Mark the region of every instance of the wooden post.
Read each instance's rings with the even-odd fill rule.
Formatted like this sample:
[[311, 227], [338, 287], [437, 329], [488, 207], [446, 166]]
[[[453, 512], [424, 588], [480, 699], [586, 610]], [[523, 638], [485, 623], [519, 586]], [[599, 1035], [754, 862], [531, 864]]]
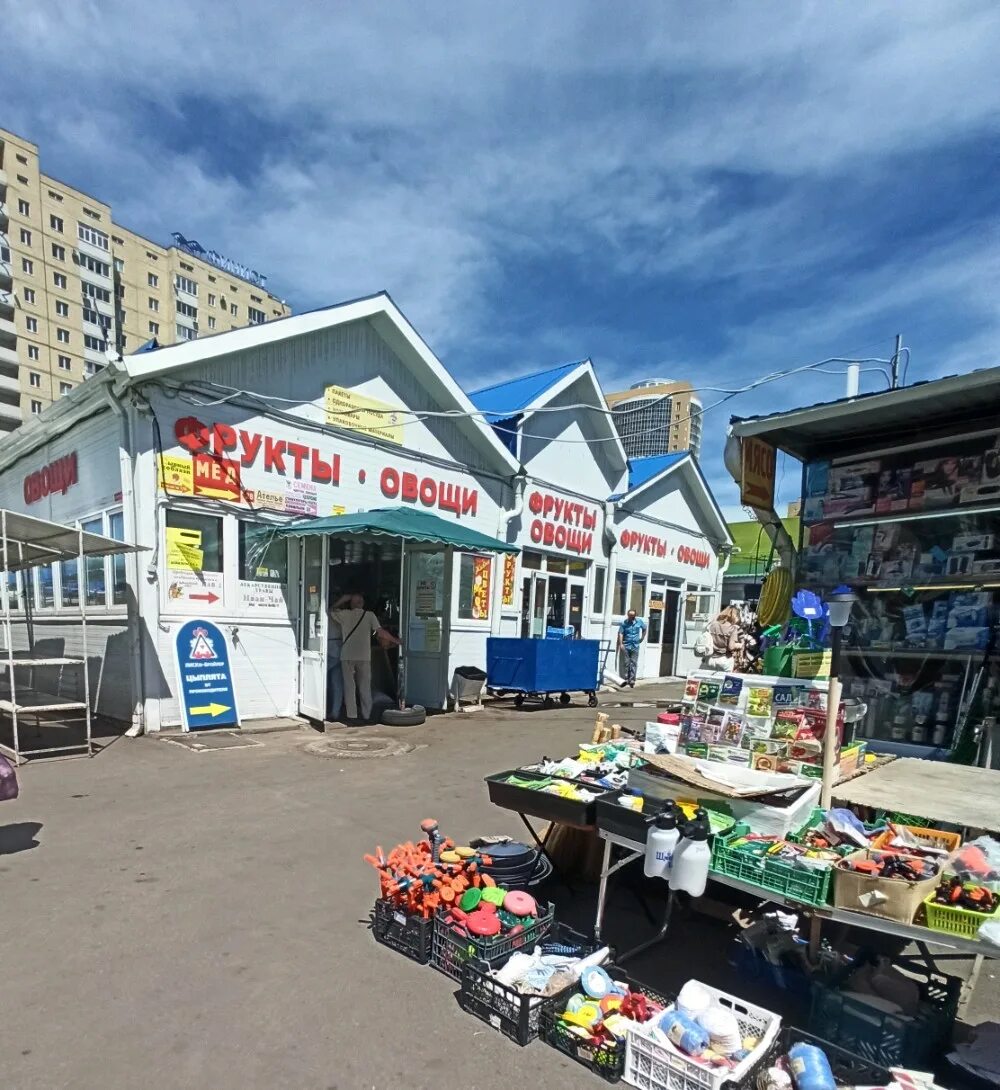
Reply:
[[838, 777], [839, 765], [839, 739], [837, 726], [838, 712], [841, 700], [842, 687], [838, 676], [832, 670], [828, 688], [826, 725], [824, 737], [822, 782], [820, 804], [824, 810], [831, 806], [833, 788]]

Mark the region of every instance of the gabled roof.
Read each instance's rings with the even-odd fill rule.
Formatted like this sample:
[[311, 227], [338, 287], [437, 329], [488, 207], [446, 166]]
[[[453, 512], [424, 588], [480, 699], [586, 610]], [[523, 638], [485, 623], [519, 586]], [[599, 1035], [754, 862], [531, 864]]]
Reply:
[[469, 398], [475, 407], [484, 414], [487, 423], [510, 419], [528, 409], [545, 393], [586, 361], [577, 361], [529, 374], [469, 393]]
[[[627, 492], [610, 496], [609, 501], [621, 506], [632, 501], [649, 487], [678, 472], [687, 479], [693, 490], [706, 521], [711, 522], [716, 535], [705, 535], [719, 543], [730, 543], [732, 539], [727, 524], [696, 459], [692, 455], [690, 451], [630, 460], [629, 487]], [[632, 483], [633, 464], [637, 464], [639, 473], [644, 474], [643, 479]], [[666, 463], [657, 469], [651, 463]]]
[[507, 472], [516, 472], [520, 465], [490, 427], [484, 427], [475, 413], [475, 406], [385, 291], [370, 296], [275, 320], [127, 356], [118, 365], [133, 382], [162, 377], [252, 349], [285, 341], [365, 319], [405, 364], [417, 373], [424, 390], [445, 408], [459, 410], [454, 418], [455, 425], [470, 440], [488, 449], [496, 464]]
[[638, 488], [658, 474], [674, 465], [691, 452], [679, 451], [660, 455], [656, 455], [629, 459], [628, 474], [628, 491]]

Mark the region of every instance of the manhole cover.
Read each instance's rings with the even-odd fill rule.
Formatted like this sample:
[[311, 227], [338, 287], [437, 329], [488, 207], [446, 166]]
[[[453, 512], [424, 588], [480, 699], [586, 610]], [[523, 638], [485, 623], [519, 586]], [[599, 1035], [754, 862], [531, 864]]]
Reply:
[[307, 753], [321, 757], [343, 759], [365, 759], [401, 756], [412, 751], [414, 747], [410, 744], [393, 738], [378, 738], [358, 736], [335, 737], [318, 739], [305, 744], [304, 749]]

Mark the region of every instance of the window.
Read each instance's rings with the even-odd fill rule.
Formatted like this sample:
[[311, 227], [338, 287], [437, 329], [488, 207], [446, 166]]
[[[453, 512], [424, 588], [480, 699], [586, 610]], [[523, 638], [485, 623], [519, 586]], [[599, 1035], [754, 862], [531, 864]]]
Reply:
[[209, 316], [207, 320], [209, 329], [216, 329], [216, 320], [214, 316]]
[[238, 307], [236, 303], [232, 303], [230, 306], [230, 313], [233, 317], [237, 316], [238, 312]]
[[22, 258], [22, 271], [25, 273], [30, 275], [33, 274], [33, 264], [32, 260], [26, 258]]
[[59, 390], [60, 396], [64, 396], [70, 393], [73, 387], [71, 383], [65, 382], [59, 382]]
[[543, 566], [543, 555], [529, 550], [525, 550], [522, 555], [521, 566], [523, 570], [541, 570]]
[[58, 355], [58, 367], [64, 370], [71, 370], [71, 360], [69, 356], [63, 355]]
[[24, 302], [34, 304], [35, 302], [35, 290], [31, 288], [25, 288], [22, 292]]
[[[112, 585], [111, 604], [116, 605], [126, 604], [127, 598], [126, 559], [124, 553], [111, 556]], [[120, 510], [108, 514], [108, 536], [116, 540], [125, 541], [123, 514]]]
[[238, 525], [239, 531], [239, 578], [243, 580], [287, 584], [288, 547], [286, 538], [277, 534], [274, 527], [240, 521]]
[[20, 231], [20, 240], [22, 244], [30, 246], [32, 242], [32, 233], [29, 229], [21, 228]]
[[31, 400], [31, 411], [32, 415], [39, 415], [42, 411], [42, 402], [35, 400]]
[[64, 229], [64, 223], [63, 219], [53, 214], [50, 214], [50, 229], [59, 233], [62, 233]]
[[151, 321], [148, 324], [148, 330], [150, 334], [155, 335], [159, 333], [159, 323]]
[[7, 574], [7, 585], [8, 603], [10, 611], [18, 611], [22, 608], [20, 583], [21, 577], [18, 572], [9, 571]]
[[106, 343], [105, 339], [87, 334], [85, 334], [83, 339], [85, 348], [95, 351], [103, 351]]
[[81, 286], [83, 295], [90, 298], [107, 303], [111, 302], [111, 294], [108, 290], [81, 280]]
[[147, 250], [146, 255], [147, 259], [154, 261], [158, 261], [158, 255], [152, 252], [148, 251]]
[[[105, 366], [89, 361], [85, 361], [85, 372], [87, 376], [91, 376], [103, 370]], [[124, 339], [123, 337], [122, 346], [124, 349]]]
[[81, 223], [78, 226], [78, 237], [81, 241], [106, 251], [110, 248], [108, 235], [102, 231]]
[[60, 562], [61, 584], [61, 606], [65, 608], [79, 605], [79, 559], [73, 559]]
[[64, 301], [56, 301], [55, 307], [56, 315], [60, 317], [69, 317], [69, 309], [68, 304]]
[[110, 326], [112, 320], [110, 316], [102, 314], [94, 309], [84, 306], [82, 310], [83, 321], [96, 325], [106, 329]]
[[124, 299], [125, 295], [125, 286], [120, 283], [116, 287], [115, 292], [116, 298], [120, 300]]
[[18, 199], [18, 211], [20, 215], [26, 216], [30, 215], [30, 203], [26, 200], [22, 199]]
[[53, 243], [51, 247], [52, 257], [57, 260], [61, 261], [65, 261], [66, 252], [65, 251], [65, 247], [59, 244]]
[[100, 218], [100, 214], [84, 206], [82, 210], [83, 210], [84, 214], [93, 219], [99, 222]]
[[21, 154], [17, 154], [16, 158], [19, 163], [23, 165], [27, 165], [28, 161], [27, 157]]
[[80, 253], [78, 263], [81, 267], [104, 277], [110, 278], [111, 272], [110, 265], [88, 255]]
[[65, 274], [55, 272], [53, 275], [53, 280], [55, 288], [63, 289], [67, 289], [67, 278]]
[[262, 311], [253, 307], [248, 307], [248, 317], [250, 324], [263, 324], [266, 320], [266, 314]]
[[214, 275], [210, 274], [208, 276], [208, 280], [212, 283], [216, 283], [216, 278]]
[[[84, 562], [86, 574], [86, 602], [88, 606], [104, 606], [106, 602], [106, 581], [105, 558], [88, 556], [84, 558]], [[104, 532], [103, 519], [99, 516], [81, 523], [81, 529], [86, 532], [100, 535]], [[63, 606], [68, 605], [65, 594], [66, 566], [64, 562], [63, 573]]]
[[37, 333], [38, 329], [37, 318], [29, 316], [25, 318], [25, 323], [26, 331], [30, 333]]
[[[165, 519], [167, 542], [165, 553], [168, 570], [171, 562], [171, 553], [180, 551], [180, 546], [199, 552], [202, 572], [223, 573], [222, 518], [167, 508]], [[170, 549], [175, 542], [179, 548]]]
[[180, 274], [175, 274], [175, 283], [177, 290], [186, 292], [191, 295], [197, 296], [198, 284], [193, 280]]
[[460, 557], [459, 572], [458, 617], [462, 619], [481, 620], [488, 620], [491, 601], [491, 585], [492, 557], [462, 553]]
[[216, 295], [213, 293], [208, 293], [208, 305], [212, 306], [216, 305]]
[[41, 377], [40, 373], [34, 372], [30, 372], [29, 377], [29, 383], [31, 387], [37, 388], [41, 388]]
[[17, 181], [22, 185], [26, 186], [30, 183], [27, 177], [22, 175], [17, 175]]
[[178, 301], [176, 304], [177, 313], [189, 317], [196, 319], [198, 315], [198, 311], [197, 307]]
[[615, 570], [615, 583], [613, 591], [613, 597], [612, 612], [616, 615], [624, 615], [626, 611], [626, 607], [629, 575], [627, 571]]
[[158, 300], [154, 297], [148, 297], [148, 307], [150, 311], [154, 312], [158, 312], [159, 307]]
[[37, 361], [40, 358], [38, 345], [29, 345], [27, 351], [28, 359]]
[[258, 303], [262, 303], [262, 298], [252, 294], [250, 297], [252, 302]]
[[63, 201], [63, 196], [57, 192], [50, 189], [47, 192], [48, 197], [60, 203]]
[[178, 324], [176, 326], [176, 335], [178, 340], [191, 340], [196, 339], [196, 331], [189, 327]]
[[124, 269], [124, 260], [114, 256], [113, 261], [114, 269], [119, 273], [123, 273]]
[[187, 271], [192, 272], [194, 271], [194, 267], [182, 261], [181, 260], [180, 266], [183, 270]]
[[147, 282], [149, 287], [154, 287], [154, 288], [158, 286], [158, 275], [151, 272], [147, 274]]
[[607, 571], [605, 567], [601, 566], [596, 566], [594, 572], [594, 589], [592, 605], [592, 612], [596, 614], [603, 614], [606, 585], [606, 577]]
[[635, 611], [638, 617], [643, 618], [645, 614], [647, 575], [633, 574], [632, 578], [629, 608]]
[[53, 566], [50, 564], [33, 569], [36, 588], [36, 602], [39, 609], [53, 608], [55, 603], [53, 577]]
[[70, 341], [70, 334], [68, 330], [61, 328], [57, 328], [57, 341], [68, 344]]
[[120, 246], [124, 246], [124, 239], [116, 236], [112, 236], [112, 241], [114, 245]]

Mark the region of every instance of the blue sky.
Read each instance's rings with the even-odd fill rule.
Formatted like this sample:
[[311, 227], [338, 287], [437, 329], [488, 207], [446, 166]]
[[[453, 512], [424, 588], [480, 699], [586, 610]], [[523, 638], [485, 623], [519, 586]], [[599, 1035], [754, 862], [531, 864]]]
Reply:
[[[1000, 19], [994, 2], [839, 5], [824, 3], [477, 4], [284, 5], [251, 0], [156, 5], [110, 0], [0, 1], [6, 27], [4, 125], [41, 144], [44, 169], [110, 201], [121, 223], [164, 241], [176, 230], [270, 275], [269, 286], [300, 310], [386, 288], [457, 377], [469, 387], [590, 355], [608, 389], [656, 374], [723, 389], [827, 356], [889, 356], [898, 331], [912, 351], [909, 382], [996, 364], [1000, 315], [998, 152]], [[726, 513], [738, 513], [738, 494], [720, 459], [729, 415], [774, 411], [841, 395], [843, 377], [817, 373], [776, 382], [708, 412], [702, 465]], [[886, 385], [881, 372], [863, 374], [864, 390]], [[783, 489], [789, 497], [798, 472], [790, 468]]]

